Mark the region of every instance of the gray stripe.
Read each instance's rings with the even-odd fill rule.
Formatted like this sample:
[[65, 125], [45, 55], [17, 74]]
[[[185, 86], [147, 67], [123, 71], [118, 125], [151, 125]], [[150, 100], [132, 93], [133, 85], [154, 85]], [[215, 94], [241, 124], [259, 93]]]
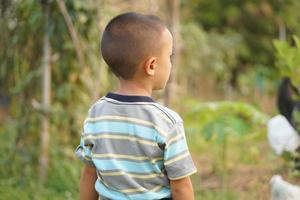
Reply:
[[[144, 188], [147, 190], [151, 190], [159, 185], [166, 186], [164, 187], [169, 187], [169, 181], [167, 177], [166, 176], [162, 177], [157, 177], [149, 179], [143, 179], [133, 178], [126, 175], [112, 176], [108, 176], [104, 175], [100, 172], [102, 180], [103, 180], [105, 184], [119, 190], [126, 189]], [[129, 193], [131, 194], [138, 193], [143, 193], [143, 191], [138, 191], [134, 192]]]
[[149, 139], [137, 136], [138, 135], [131, 135], [127, 133], [123, 133], [111, 132], [100, 132], [98, 133], [86, 134], [82, 135], [82, 139], [83, 138], [85, 142], [89, 142], [94, 143], [92, 142], [96, 139], [90, 138], [88, 137], [93, 136], [91, 137], [96, 136], [103, 134], [111, 134], [113, 136], [126, 136], [138, 139], [138, 140], [142, 140], [155, 143], [157, 141]]
[[167, 158], [169, 159], [164, 161], [166, 162], [173, 159], [174, 158], [175, 158], [187, 153], [188, 151], [189, 153], [188, 149], [185, 150], [169, 158]]
[[172, 128], [173, 124], [166, 120], [163, 116], [167, 117], [164, 111], [160, 110], [155, 106], [154, 108], [154, 105], [156, 105], [152, 103], [144, 105], [138, 104], [139, 105], [131, 104], [127, 105], [122, 103], [123, 104], [115, 104], [115, 102], [107, 101], [102, 101], [101, 103], [95, 104], [89, 113], [89, 117], [94, 118], [100, 116], [107, 116], [111, 115], [116, 116], [120, 116], [138, 119], [150, 122], [154, 124], [159, 127], [166, 132], [167, 132]]
[[[144, 176], [151, 174], [155, 174], [159, 175], [163, 173], [162, 171], [158, 172], [157, 171], [153, 171], [153, 172], [146, 173], [145, 171], [145, 173], [139, 172], [127, 172], [134, 175], [143, 175], [141, 176], [146, 175]], [[118, 172], [122, 172], [122, 170], [118, 170], [117, 169], [113, 170], [98, 170], [99, 173], [109, 173]]]
[[[105, 160], [109, 159], [118, 160], [129, 161], [138, 163], [142, 163], [146, 161], [147, 161], [151, 162], [151, 158], [148, 158], [144, 160], [135, 160], [128, 158], [113, 158], [109, 156], [103, 157], [97, 157], [96, 155], [92, 155], [92, 158], [95, 160]], [[163, 160], [156, 160], [155, 162], [157, 163]]]
[[108, 153], [125, 155], [138, 156], [146, 156], [150, 158], [164, 157], [163, 156], [164, 152], [160, 149], [158, 145], [156, 146], [152, 146], [134, 141], [131, 141], [119, 139], [103, 138], [99, 138], [101, 139], [86, 139], [88, 140], [92, 140], [94, 145], [92, 150], [93, 154], [106, 154]]
[[[168, 146], [170, 146], [175, 143], [179, 142], [181, 140], [185, 140], [185, 139], [184, 135], [182, 135], [180, 136], [174, 140], [169, 143]], [[171, 139], [178, 136], [179, 135], [176, 135], [171, 138]]]
[[175, 118], [173, 118], [173, 116], [168, 112], [160, 105], [153, 105], [156, 107], [164, 113], [173, 123], [173, 125], [177, 123], [176, 122]]
[[167, 166], [165, 166], [166, 168], [167, 173], [169, 178], [171, 179], [175, 179], [178, 177], [180, 177], [190, 173], [196, 169], [192, 160], [191, 156], [190, 155], [186, 157], [184, 157], [184, 158], [174, 162]]

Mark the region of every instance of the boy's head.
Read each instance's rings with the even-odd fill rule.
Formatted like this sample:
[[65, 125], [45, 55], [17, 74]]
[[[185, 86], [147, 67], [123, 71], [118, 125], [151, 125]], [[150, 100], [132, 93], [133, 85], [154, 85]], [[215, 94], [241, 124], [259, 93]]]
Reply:
[[105, 28], [101, 42], [101, 48], [102, 56], [113, 72], [119, 79], [130, 80], [137, 76], [143, 76], [144, 75], [152, 80], [153, 84], [153, 89], [160, 89], [164, 87], [170, 73], [171, 67], [170, 57], [172, 53], [172, 37], [166, 26], [158, 17], [150, 15], [145, 15], [137, 13], [126, 13], [119, 15], [112, 19]]

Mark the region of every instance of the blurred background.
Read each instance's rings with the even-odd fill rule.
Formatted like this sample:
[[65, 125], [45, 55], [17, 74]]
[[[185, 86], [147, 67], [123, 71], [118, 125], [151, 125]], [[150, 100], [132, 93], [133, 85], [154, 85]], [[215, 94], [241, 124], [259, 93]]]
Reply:
[[108, 21], [114, 16], [123, 12], [134, 11], [158, 15], [167, 23], [174, 37], [175, 54], [173, 60], [173, 72], [167, 88], [154, 94], [156, 100], [179, 112], [185, 122], [186, 133], [191, 153], [199, 172], [192, 177], [197, 199], [247, 200], [260, 199], [270, 199], [270, 190], [269, 181], [274, 174], [280, 174], [292, 183], [299, 183], [299, 176], [294, 172], [291, 160], [276, 156], [268, 145], [266, 124], [269, 119], [278, 113], [276, 102], [279, 85], [283, 77], [289, 77], [294, 86], [300, 86], [300, 42], [298, 37], [300, 33], [300, 1], [294, 0], [126, 0], [0, 0], [0, 176], [0, 199], [78, 199], [78, 195], [80, 171], [83, 165], [75, 156], [74, 151], [79, 142], [83, 122], [89, 108], [99, 97], [116, 88], [116, 80], [103, 61], [99, 47], [101, 34]]

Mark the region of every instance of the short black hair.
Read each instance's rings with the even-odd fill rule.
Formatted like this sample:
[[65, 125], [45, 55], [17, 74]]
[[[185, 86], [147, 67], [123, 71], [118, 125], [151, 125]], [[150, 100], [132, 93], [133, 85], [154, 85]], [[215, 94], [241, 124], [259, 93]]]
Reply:
[[140, 62], [148, 56], [156, 54], [160, 49], [160, 38], [162, 33], [166, 26], [158, 17], [152, 15], [148, 15], [132, 12], [121, 14], [113, 18], [107, 25], [104, 30], [101, 42], [101, 50], [103, 58], [115, 75], [120, 78], [127, 79], [131, 79], [134, 75]]

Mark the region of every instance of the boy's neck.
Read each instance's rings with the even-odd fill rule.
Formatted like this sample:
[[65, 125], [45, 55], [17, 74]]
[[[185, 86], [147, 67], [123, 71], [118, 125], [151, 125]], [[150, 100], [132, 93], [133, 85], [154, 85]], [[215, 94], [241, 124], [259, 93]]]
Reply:
[[138, 83], [134, 81], [129, 80], [124, 80], [120, 79], [119, 82], [119, 86], [117, 90], [116, 89], [116, 93], [126, 95], [144, 96], [148, 96], [151, 97], [152, 93], [152, 88], [148, 86], [148, 87], [146, 86], [142, 83]]

